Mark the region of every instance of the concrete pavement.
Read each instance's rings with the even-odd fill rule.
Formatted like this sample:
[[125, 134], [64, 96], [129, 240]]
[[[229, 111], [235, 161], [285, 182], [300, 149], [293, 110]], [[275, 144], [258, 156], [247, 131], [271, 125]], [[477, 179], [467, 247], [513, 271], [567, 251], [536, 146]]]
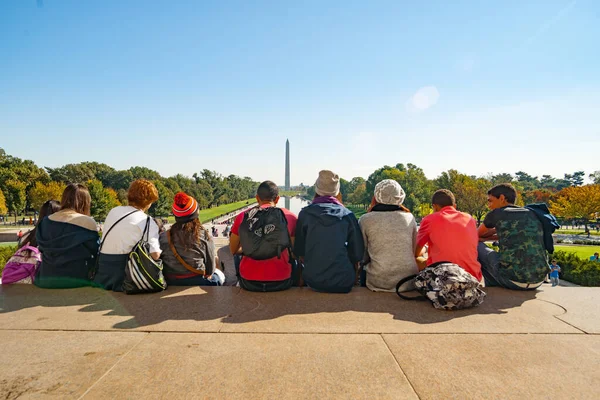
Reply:
[[346, 295], [316, 293], [305, 287], [277, 293], [249, 293], [235, 287], [172, 288], [158, 294], [131, 296], [94, 289], [42, 290], [27, 284], [0, 287], [0, 393], [7, 398], [370, 398], [418, 399], [463, 398], [596, 398], [600, 387], [600, 288], [545, 287], [541, 291], [524, 293], [489, 287], [485, 303], [476, 309], [453, 312], [436, 311], [426, 302], [406, 302], [391, 293], [373, 293], [361, 287]]

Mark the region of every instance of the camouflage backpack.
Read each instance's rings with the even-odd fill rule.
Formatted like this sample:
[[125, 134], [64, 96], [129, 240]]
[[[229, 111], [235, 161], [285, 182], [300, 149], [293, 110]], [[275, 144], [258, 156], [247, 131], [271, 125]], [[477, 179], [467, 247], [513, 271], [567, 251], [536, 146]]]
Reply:
[[[480, 289], [480, 284], [472, 275], [456, 264], [448, 262], [438, 262], [429, 266], [417, 274], [405, 278], [399, 281], [396, 287], [396, 292], [402, 299], [409, 300], [430, 300], [435, 308], [446, 310], [455, 310], [474, 307], [482, 303], [486, 294]], [[414, 297], [407, 296], [399, 292], [401, 285], [413, 279], [420, 296]]]

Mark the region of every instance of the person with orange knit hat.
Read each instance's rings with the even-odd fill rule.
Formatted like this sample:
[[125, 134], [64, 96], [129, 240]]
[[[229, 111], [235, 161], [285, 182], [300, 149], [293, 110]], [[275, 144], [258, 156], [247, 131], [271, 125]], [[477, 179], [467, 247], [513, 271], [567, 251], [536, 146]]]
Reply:
[[197, 200], [183, 192], [175, 194], [172, 211], [176, 221], [170, 230], [160, 234], [159, 240], [162, 252], [160, 257], [163, 261], [163, 272], [168, 285], [183, 286], [201, 285], [206, 286], [221, 286], [225, 281], [224, 273], [216, 268], [218, 262], [214, 243], [207, 231], [202, 225], [198, 217], [199, 206]]

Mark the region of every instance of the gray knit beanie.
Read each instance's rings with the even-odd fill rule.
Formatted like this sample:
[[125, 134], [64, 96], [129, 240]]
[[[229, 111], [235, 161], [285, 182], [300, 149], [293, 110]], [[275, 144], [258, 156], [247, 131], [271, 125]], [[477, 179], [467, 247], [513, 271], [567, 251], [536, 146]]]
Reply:
[[340, 184], [338, 175], [329, 170], [321, 170], [317, 179], [315, 183], [315, 190], [318, 195], [323, 196], [337, 196], [340, 190]]
[[393, 205], [402, 205], [406, 195], [400, 184], [396, 180], [386, 179], [376, 184], [374, 193], [376, 202], [380, 204]]

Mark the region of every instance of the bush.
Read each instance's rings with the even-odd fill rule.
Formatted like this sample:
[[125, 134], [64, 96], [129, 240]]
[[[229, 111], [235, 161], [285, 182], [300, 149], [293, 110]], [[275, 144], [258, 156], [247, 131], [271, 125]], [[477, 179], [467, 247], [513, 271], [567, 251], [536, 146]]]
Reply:
[[579, 285], [600, 287], [600, 263], [595, 261], [583, 260], [574, 253], [570, 253], [563, 251], [556, 251], [551, 258], [556, 259], [561, 268], [561, 277], [566, 280]]
[[573, 244], [578, 244], [587, 245], [596, 246], [600, 245], [600, 241], [594, 240], [578, 240], [578, 239], [573, 241]]
[[17, 246], [4, 246], [0, 247], [0, 274], [4, 268], [5, 265], [9, 258], [16, 252], [17, 248]]

